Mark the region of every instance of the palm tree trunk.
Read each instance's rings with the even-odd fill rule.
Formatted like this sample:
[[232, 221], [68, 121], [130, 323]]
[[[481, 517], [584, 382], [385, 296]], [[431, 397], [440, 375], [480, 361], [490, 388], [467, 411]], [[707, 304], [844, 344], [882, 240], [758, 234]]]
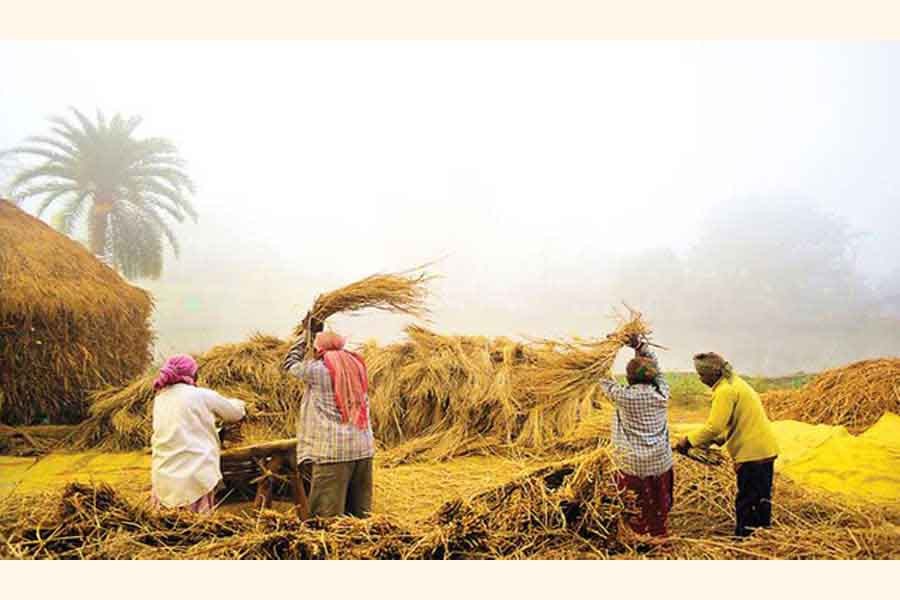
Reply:
[[112, 209], [112, 199], [107, 195], [97, 195], [92, 206], [89, 218], [89, 247], [91, 252], [100, 259], [105, 261], [108, 225], [109, 221], [109, 215]]

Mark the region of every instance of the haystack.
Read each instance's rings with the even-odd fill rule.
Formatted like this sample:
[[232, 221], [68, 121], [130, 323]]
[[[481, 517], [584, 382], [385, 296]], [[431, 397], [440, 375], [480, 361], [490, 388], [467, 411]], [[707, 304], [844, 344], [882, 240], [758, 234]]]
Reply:
[[397, 464], [416, 458], [445, 459], [473, 452], [490, 452], [502, 447], [524, 451], [537, 448], [568, 435], [593, 412], [593, 404], [602, 397], [599, 380], [608, 374], [617, 354], [631, 333], [650, 333], [638, 314], [634, 313], [604, 340], [516, 342], [505, 338], [490, 339], [476, 336], [442, 336], [419, 326], [406, 328], [407, 340], [381, 348], [372, 342], [364, 346], [362, 352], [369, 367], [372, 420], [376, 438], [384, 445], [391, 448], [387, 461]]
[[148, 320], [154, 305], [148, 293], [127, 283], [112, 269], [98, 261], [87, 249], [6, 201], [0, 200], [0, 388], [3, 400], [0, 410], [0, 420], [13, 425], [37, 423], [46, 418], [52, 423], [74, 423], [85, 414], [85, 398], [88, 391], [107, 385], [120, 385], [145, 370], [150, 360], [151, 331]]
[[797, 390], [767, 392], [762, 398], [770, 417], [774, 419], [792, 419], [814, 424], [842, 425], [854, 432], [862, 431], [874, 424], [887, 412], [900, 413], [900, 358], [881, 358], [861, 361], [839, 368], [823, 372]]

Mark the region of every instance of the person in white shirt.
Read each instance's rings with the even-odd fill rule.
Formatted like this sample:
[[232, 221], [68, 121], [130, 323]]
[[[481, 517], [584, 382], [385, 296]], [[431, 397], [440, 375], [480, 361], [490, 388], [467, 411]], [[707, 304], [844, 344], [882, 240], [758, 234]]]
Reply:
[[212, 390], [196, 386], [197, 363], [191, 356], [177, 355], [169, 358], [161, 369], [154, 383], [156, 394], [153, 405], [152, 464], [151, 476], [152, 484], [151, 501], [156, 508], [181, 508], [200, 513], [212, 512], [215, 505], [215, 491], [221, 481], [219, 437], [215, 425], [216, 419], [226, 423], [239, 421], [246, 416], [245, 402], [224, 397]]

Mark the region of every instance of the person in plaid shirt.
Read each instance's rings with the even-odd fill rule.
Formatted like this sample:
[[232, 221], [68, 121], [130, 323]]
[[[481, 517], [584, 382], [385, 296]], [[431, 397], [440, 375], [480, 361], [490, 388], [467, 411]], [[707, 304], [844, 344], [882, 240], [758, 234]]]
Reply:
[[615, 408], [612, 423], [612, 440], [620, 466], [615, 478], [621, 491], [629, 490], [636, 494], [639, 513], [629, 517], [629, 525], [635, 532], [661, 538], [666, 536], [668, 515], [673, 503], [673, 458], [670, 444], [667, 414], [670, 390], [659, 368], [658, 362], [646, 339], [636, 336], [628, 340], [628, 345], [634, 349], [636, 356], [628, 363], [626, 371], [628, 386], [620, 385], [610, 378], [601, 380], [600, 384]]
[[283, 362], [283, 369], [306, 382], [307, 388], [301, 402], [297, 428], [297, 462], [312, 462], [312, 481], [309, 500], [311, 516], [326, 517], [347, 514], [362, 518], [369, 515], [372, 503], [374, 440], [369, 418], [367, 390], [368, 384], [365, 363], [359, 355], [344, 349], [345, 339], [332, 332], [323, 332], [321, 324], [308, 322], [310, 332], [318, 331], [313, 345], [317, 357], [312, 360], [304, 360], [308, 339], [303, 337], [294, 343]]

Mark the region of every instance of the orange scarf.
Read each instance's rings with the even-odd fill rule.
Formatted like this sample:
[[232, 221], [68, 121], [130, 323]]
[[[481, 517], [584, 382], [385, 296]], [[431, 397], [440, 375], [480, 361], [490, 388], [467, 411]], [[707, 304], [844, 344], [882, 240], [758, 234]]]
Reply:
[[368, 429], [369, 419], [367, 401], [368, 380], [366, 367], [363, 358], [357, 354], [343, 349], [345, 341], [342, 337], [332, 332], [322, 332], [316, 335], [314, 344], [315, 348], [322, 358], [329, 372], [332, 381], [336, 404], [341, 415], [342, 423], [352, 423], [360, 430]]

